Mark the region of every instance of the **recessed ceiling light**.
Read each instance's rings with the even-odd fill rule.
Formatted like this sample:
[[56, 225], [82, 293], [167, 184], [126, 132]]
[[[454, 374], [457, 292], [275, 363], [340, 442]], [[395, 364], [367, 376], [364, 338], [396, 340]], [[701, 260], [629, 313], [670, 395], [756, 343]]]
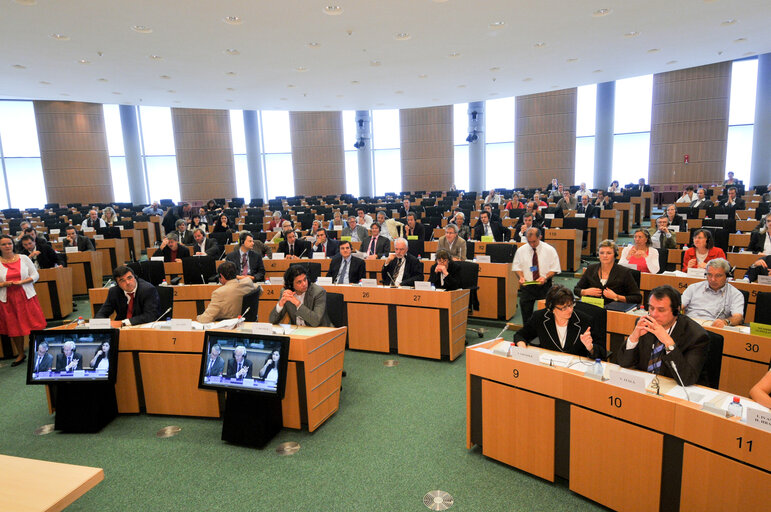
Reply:
[[69, 41], [70, 37], [64, 34], [56, 33], [52, 33], [54, 34], [50, 34], [50, 37], [56, 40], [61, 41]]
[[593, 17], [601, 17], [609, 15], [612, 11], [610, 8], [602, 8], [594, 11], [592, 14]]
[[328, 5], [323, 8], [323, 12], [328, 15], [334, 16], [342, 14], [343, 10], [344, 9], [340, 6], [336, 5]]
[[336, 97], [338, 98], [342, 98], [345, 96], [341, 94], [337, 94]]
[[742, 37], [734, 40], [734, 43], [739, 43], [746, 42], [748, 38]]
[[399, 32], [394, 35], [394, 39], [398, 40], [399, 41], [405, 41], [411, 39], [411, 35], [409, 33], [403, 32]]
[[556, 85], [552, 85], [551, 87], [552, 89], [556, 89], [560, 86]]
[[443, 3], [447, 2], [447, 0], [433, 0], [434, 3]]
[[751, 56], [756, 54], [756, 52], [752, 51], [748, 51], [750, 52], [746, 52], [742, 55], [746, 57], [747, 56]]
[[37, 2], [37, 0], [15, 0], [15, 2], [21, 5], [30, 6], [35, 5]]
[[493, 92], [489, 93], [489, 96], [496, 96], [499, 94], [496, 92]]
[[330, 105], [326, 104], [328, 105], [323, 105], [323, 108], [327, 108], [327, 109], [331, 108], [331, 105]]
[[119, 95], [123, 94], [121, 92], [113, 91], [112, 94], [115, 95]]
[[721, 26], [729, 26], [734, 24], [738, 21], [735, 19], [728, 19], [721, 22]]
[[494, 66], [489, 68], [489, 71], [494, 72], [500, 71], [501, 68], [497, 66]]
[[378, 67], [382, 65], [381, 61], [377, 60], [373, 60], [368, 64], [373, 67]]
[[152, 54], [148, 56], [148, 57], [153, 60], [161, 60], [164, 58], [161, 56], [156, 54]]
[[578, 58], [569, 58], [565, 60], [567, 61], [566, 62], [570, 63], [577, 62], [578, 60]]
[[165, 75], [160, 75], [159, 78], [166, 80], [172, 79], [171, 78], [171, 76], [167, 75], [163, 74]]
[[11, 66], [16, 69], [26, 69], [26, 66], [19, 64], [15, 64]]
[[284, 97], [281, 97], [280, 100], [283, 101], [288, 101], [288, 98]]
[[175, 100], [173, 101], [176, 105], [177, 104], [181, 103], [181, 100]]
[[383, 106], [386, 104], [382, 102], [379, 102], [375, 105], [379, 106]]
[[227, 87], [226, 90], [229, 91], [235, 91], [235, 88], [231, 87]]
[[78, 63], [83, 64], [89, 64], [92, 63], [88, 60], [84, 59], [80, 59], [79, 58]]
[[307, 72], [308, 70], [308, 68], [303, 66], [299, 66], [294, 69], [298, 72]]
[[671, 60], [665, 63], [668, 65], [671, 65], [676, 63], [679, 61], [675, 60]]
[[541, 41], [534, 43], [534, 47], [539, 48], [545, 47], [546, 43], [544, 42], [539, 42]]
[[231, 99], [227, 99], [224, 101], [229, 102], [233, 102], [233, 100]]
[[647, 53], [656, 53], [660, 51], [660, 49], [656, 48], [652, 48], [647, 50]]
[[228, 76], [236, 76], [237, 74], [237, 72], [233, 71], [229, 71], [225, 73]]
[[173, 94], [177, 92], [176, 90], [170, 89], [168, 90], [167, 91], [167, 92]]
[[404, 91], [402, 90], [399, 90], [395, 91], [395, 94], [402, 95], [400, 94], [404, 94]]
[[64, 97], [71, 96], [67, 93], [60, 93], [61, 96], [66, 96]]
[[242, 23], [242, 19], [238, 16], [227, 16], [223, 18], [223, 21], [228, 24], [235, 25], [239, 25]]
[[350, 83], [353, 85], [357, 85], [360, 84], [360, 81], [356, 80], [352, 80]]
[[640, 35], [640, 32], [638, 31], [631, 31], [624, 34], [624, 37], [631, 38], [636, 37]]
[[134, 25], [130, 28], [134, 31], [138, 33], [144, 34], [148, 34], [153, 32], [153, 29], [149, 27], [142, 25]]
[[231, 56], [235, 56], [240, 55], [240, 51], [236, 49], [230, 48], [228, 48], [223, 51], [225, 54]]
[[108, 82], [108, 79], [104, 78], [98, 78], [97, 81], [102, 82]]
[[525, 78], [521, 81], [527, 82], [532, 81], [532, 78], [528, 77], [526, 78]]
[[428, 75], [426, 74], [419, 74], [418, 77], [419, 78], [423, 79], [428, 78]]
[[461, 84], [461, 85], [456, 86], [459, 88], [466, 88], [466, 85], [465, 84]]
[[307, 47], [312, 49], [316, 49], [320, 48], [321, 44], [318, 42], [310, 42], [306, 44]]
[[293, 84], [288, 84], [287, 87], [289, 88], [293, 88], [296, 86]]
[[505, 22], [503, 21], [494, 21], [489, 24], [489, 28], [492, 30], [495, 30], [503, 28], [505, 26]]
[[461, 56], [462, 55], [458, 52], [452, 52], [448, 54], [448, 57], [453, 58], [457, 58]]
[[45, 85], [50, 85], [51, 83], [52, 82], [44, 81], [39, 81], [40, 84]]
[[602, 69], [597, 69], [593, 70], [593, 73], [601, 73], [602, 71]]

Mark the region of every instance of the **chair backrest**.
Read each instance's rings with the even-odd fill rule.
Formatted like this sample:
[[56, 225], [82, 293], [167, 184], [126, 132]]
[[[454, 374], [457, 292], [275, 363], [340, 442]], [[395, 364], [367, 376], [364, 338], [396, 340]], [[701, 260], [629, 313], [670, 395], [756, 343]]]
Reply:
[[315, 262], [305, 262], [301, 263], [294, 263], [289, 266], [299, 266], [303, 267], [306, 271], [308, 278], [309, 283], [315, 283], [317, 279], [321, 274], [321, 263]]
[[478, 286], [479, 264], [469, 261], [456, 262], [460, 265], [460, 280], [461, 288], [466, 289], [476, 289]]
[[416, 257], [421, 257], [424, 252], [424, 240], [408, 240], [408, 253]]
[[326, 292], [326, 311], [329, 318], [334, 327], [341, 327], [347, 325], [346, 312], [343, 294]]
[[707, 331], [709, 341], [704, 356], [704, 360], [701, 372], [697, 383], [701, 385], [710, 387], [714, 389], [719, 389], [719, 384], [724, 340], [723, 336], [712, 331]]
[[145, 280], [156, 286], [161, 284], [165, 278], [164, 262], [158, 261], [141, 261], [141, 270]]
[[206, 284], [212, 277], [216, 275], [216, 265], [214, 257], [208, 256], [194, 256], [182, 258], [183, 274], [185, 284]]
[[589, 318], [590, 322], [591, 332], [594, 339], [599, 341], [600, 339], [604, 346], [606, 343], [607, 327], [607, 309], [583, 302], [579, 301], [575, 303], [575, 311]]
[[130, 262], [126, 264], [132, 271], [134, 273], [135, 277], [143, 279], [149, 281], [144, 274], [144, 270], [139, 262]]
[[211, 233], [210, 237], [217, 241], [218, 246], [225, 248], [225, 246], [231, 238], [231, 234], [228, 230], [224, 232], [215, 232]]
[[755, 310], [754, 321], [758, 323], [767, 324], [771, 324], [771, 292], [758, 292], [756, 296]]
[[517, 247], [515, 244], [486, 244], [485, 254], [489, 255], [492, 263], [512, 263]]
[[466, 257], [469, 261], [470, 260], [474, 259], [475, 255], [475, 242], [470, 240], [466, 240]]
[[241, 314], [248, 309], [249, 309], [244, 316], [244, 320], [247, 322], [256, 322], [257, 320], [259, 299], [262, 289], [258, 288], [242, 297]]
[[157, 292], [158, 290], [160, 300], [159, 305], [159, 314], [165, 311], [169, 308], [172, 308], [164, 317], [173, 317], [173, 305], [174, 289], [169, 286], [156, 286]]

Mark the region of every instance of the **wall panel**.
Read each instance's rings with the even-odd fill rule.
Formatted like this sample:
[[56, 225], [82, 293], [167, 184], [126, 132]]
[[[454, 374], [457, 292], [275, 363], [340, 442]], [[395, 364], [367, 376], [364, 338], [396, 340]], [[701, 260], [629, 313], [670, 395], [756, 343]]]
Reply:
[[295, 191], [296, 195], [321, 195], [345, 193], [345, 169], [342, 112], [290, 112], [290, 128]]
[[452, 106], [421, 108], [400, 110], [400, 142], [402, 166], [402, 190], [408, 191], [423, 190], [449, 190], [454, 180], [453, 111]]

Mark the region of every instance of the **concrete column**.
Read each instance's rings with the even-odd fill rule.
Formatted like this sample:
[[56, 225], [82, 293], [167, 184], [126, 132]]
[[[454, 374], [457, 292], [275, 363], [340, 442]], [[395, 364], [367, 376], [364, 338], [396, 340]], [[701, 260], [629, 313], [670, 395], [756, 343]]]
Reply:
[[[119, 107], [127, 172], [131, 202], [135, 204], [144, 204], [150, 202], [142, 158], [139, 130], [137, 116], [137, 107], [130, 105], [120, 105]], [[159, 200], [162, 198], [153, 198]]]
[[372, 121], [371, 112], [367, 110], [356, 110], [355, 117], [357, 125], [356, 132], [356, 144], [360, 146], [357, 149], [358, 166], [359, 188], [359, 196], [362, 197], [366, 196], [371, 197], [375, 196], [373, 169], [372, 127]]
[[594, 174], [594, 188], [606, 189], [612, 180], [614, 121], [615, 99], [615, 82], [597, 83], [596, 110], [595, 139]]
[[486, 152], [485, 137], [485, 102], [473, 102], [468, 104], [468, 132], [471, 137], [476, 137], [475, 141], [469, 141], [469, 185], [470, 191], [482, 192], [485, 188], [486, 178], [486, 161], [485, 156]]
[[766, 185], [771, 182], [771, 52], [758, 57], [758, 68], [756, 101], [751, 164], [750, 181], [748, 185]]
[[265, 175], [262, 163], [262, 158], [260, 144], [260, 125], [258, 112], [254, 110], [243, 110], [246, 151], [250, 193], [252, 198], [266, 200], [265, 193]]

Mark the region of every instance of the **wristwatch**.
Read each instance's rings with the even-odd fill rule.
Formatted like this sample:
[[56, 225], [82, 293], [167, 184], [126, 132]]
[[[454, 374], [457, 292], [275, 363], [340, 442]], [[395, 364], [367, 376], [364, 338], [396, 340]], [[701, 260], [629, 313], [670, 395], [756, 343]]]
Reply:
[[673, 342], [671, 345], [667, 346], [665, 346], [665, 348], [667, 352], [668, 353], [674, 350], [676, 347], [675, 343]]

